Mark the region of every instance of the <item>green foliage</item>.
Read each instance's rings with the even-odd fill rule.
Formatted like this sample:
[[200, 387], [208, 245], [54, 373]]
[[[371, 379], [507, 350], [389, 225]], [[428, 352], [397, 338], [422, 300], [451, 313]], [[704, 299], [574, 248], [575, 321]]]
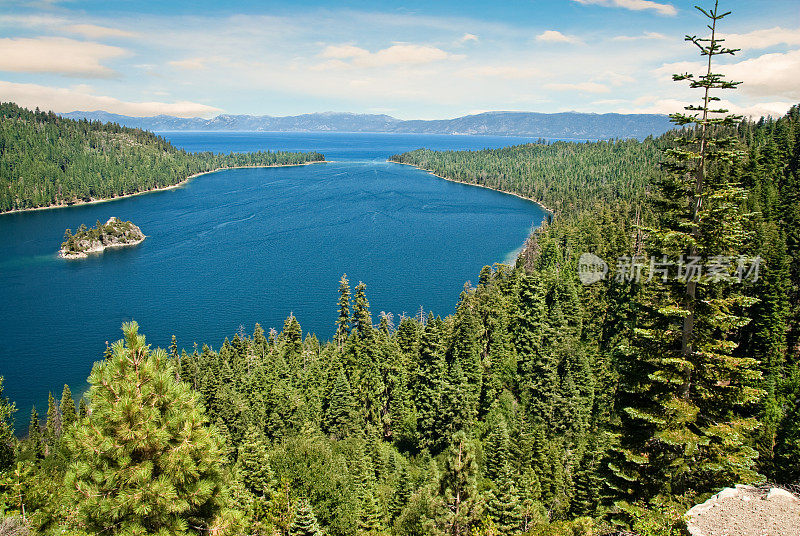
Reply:
[[138, 228], [130, 221], [124, 222], [112, 217], [104, 224], [98, 220], [93, 228], [88, 228], [82, 224], [73, 236], [68, 228], [65, 233], [65, 239], [61, 245], [62, 253], [71, 254], [83, 253], [99, 246], [107, 246], [113, 244], [134, 244], [142, 240], [144, 236]]
[[684, 516], [687, 509], [682, 504], [672, 501], [658, 500], [649, 504], [635, 503], [630, 509], [633, 520], [631, 524], [631, 529], [641, 536], [683, 536], [688, 533]]
[[65, 484], [73, 493], [74, 520], [79, 528], [116, 534], [187, 534], [219, 526], [227, 494], [220, 462], [220, 442], [207, 425], [206, 417], [197, 405], [197, 396], [183, 383], [176, 381], [174, 367], [163, 350], [150, 351], [135, 322], [122, 325], [125, 339], [112, 344], [112, 357], [95, 365], [89, 379], [89, 396], [91, 411], [65, 438], [72, 462], [65, 476]]
[[301, 499], [298, 506], [293, 520], [288, 531], [288, 536], [316, 536], [322, 534], [312, 509], [307, 500]]
[[8, 400], [3, 394], [3, 384], [4, 378], [0, 375], [0, 473], [13, 465], [16, 440], [13, 433], [13, 416], [16, 411], [15, 405]]
[[[630, 348], [625, 348], [629, 372], [623, 379], [618, 395], [623, 427], [620, 448], [611, 467], [617, 478], [616, 489], [637, 499], [649, 499], [661, 494], [681, 494], [691, 489], [703, 492], [739, 482], [752, 482], [760, 478], [754, 469], [757, 453], [746, 439], [758, 425], [748, 408], [761, 397], [759, 363], [749, 355], [737, 352], [737, 333], [749, 323], [747, 309], [759, 300], [745, 295], [731, 268], [725, 268], [715, 277], [682, 277], [678, 274], [651, 281], [640, 297], [640, 317]], [[709, 58], [707, 72], [696, 78], [691, 74], [676, 75], [675, 80], [689, 80], [692, 88], [703, 89], [702, 105], [686, 107], [692, 114], [672, 114], [675, 123], [696, 127], [677, 138], [675, 147], [669, 149], [664, 167], [669, 171], [660, 184], [656, 225], [646, 228], [645, 249], [656, 258], [693, 259], [707, 267], [716, 259], [746, 257], [747, 219], [741, 205], [746, 193], [733, 176], [739, 161], [744, 156], [734, 132], [724, 131], [740, 119], [713, 108], [711, 90], [736, 87], [711, 71], [713, 56], [736, 52], [723, 46], [716, 34], [716, 23], [726, 15], [720, 13], [715, 9], [703, 13], [711, 20], [709, 39], [686, 36]]]
[[62, 393], [59, 406], [61, 417], [62, 430], [66, 431], [76, 422], [78, 417], [73, 397], [69, 386], [65, 384]]
[[413, 165], [449, 179], [515, 193], [538, 201], [559, 214], [572, 213], [598, 201], [613, 203], [619, 199], [642, 196], [659, 160], [661, 151], [669, 141], [663, 137], [656, 140], [649, 138], [641, 142], [634, 140], [605, 141], [581, 143], [567, 142], [544, 142], [494, 149], [475, 151], [434, 151], [423, 149], [392, 156], [392, 161]]
[[346, 373], [344, 369], [340, 368], [337, 374], [329, 399], [325, 427], [333, 436], [341, 439], [348, 436], [357, 429], [357, 413], [355, 399], [352, 393], [352, 389]]
[[40, 459], [45, 457], [45, 439], [42, 432], [40, 419], [37, 411], [34, 405], [32, 409], [28, 429], [27, 443], [35, 459]]
[[65, 119], [51, 112], [30, 111], [10, 103], [0, 103], [0, 212], [55, 205], [67, 205], [82, 201], [111, 198], [174, 185], [194, 174], [221, 168], [300, 164], [325, 160], [320, 153], [265, 152], [220, 154], [205, 153], [189, 153], [175, 148], [163, 138], [142, 130], [123, 127], [116, 124]]
[[598, 534], [595, 530], [595, 525], [592, 519], [584, 517], [569, 521], [560, 521], [552, 523], [540, 524], [533, 527], [527, 534], [530, 536], [594, 536]]

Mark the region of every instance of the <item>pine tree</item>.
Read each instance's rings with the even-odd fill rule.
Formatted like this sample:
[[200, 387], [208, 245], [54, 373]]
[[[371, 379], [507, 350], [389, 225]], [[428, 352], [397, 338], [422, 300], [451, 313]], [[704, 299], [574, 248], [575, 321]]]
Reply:
[[443, 388], [442, 407], [439, 416], [439, 423], [438, 428], [444, 437], [450, 436], [457, 431], [467, 429], [471, 423], [473, 414], [472, 402], [477, 400], [470, 396], [471, 389], [463, 372], [460, 361], [456, 360], [451, 366]]
[[0, 375], [0, 472], [12, 466], [14, 459], [15, 442], [12, 417], [16, 410], [15, 405], [9, 402], [7, 398], [3, 395], [3, 386], [4, 378]]
[[253, 424], [249, 424], [244, 440], [239, 447], [238, 464], [242, 481], [246, 488], [256, 496], [263, 497], [268, 495], [272, 480], [272, 476], [268, 456], [268, 446], [264, 434]]
[[428, 318], [420, 349], [420, 358], [419, 375], [417, 379], [416, 399], [415, 403], [418, 413], [418, 424], [420, 436], [420, 448], [430, 448], [436, 445], [440, 436], [440, 431], [436, 429], [436, 425], [439, 421], [445, 382], [446, 364], [442, 345], [440, 329], [441, 320], [434, 319], [432, 312]]
[[318, 523], [311, 506], [306, 499], [300, 499], [298, 506], [291, 524], [288, 530], [288, 536], [320, 536], [324, 533], [319, 528]]
[[79, 402], [78, 411], [78, 415], [79, 419], [81, 419], [85, 418], [88, 414], [88, 409], [84, 398], [81, 398]]
[[50, 392], [48, 398], [48, 408], [45, 431], [46, 429], [46, 441], [49, 445], [53, 445], [55, 441], [61, 434], [61, 417], [52, 392]]
[[89, 378], [91, 411], [65, 438], [72, 462], [65, 476], [65, 484], [75, 492], [75, 519], [85, 530], [118, 534], [142, 534], [147, 532], [165, 534], [184, 534], [202, 530], [223, 530], [220, 517], [227, 495], [220, 460], [221, 455], [219, 441], [209, 430], [205, 416], [198, 407], [196, 396], [185, 383], [176, 381], [174, 365], [163, 350], [150, 351], [135, 322], [123, 324], [124, 339], [113, 344], [111, 358], [95, 365]]
[[491, 428], [489, 433], [485, 441], [485, 450], [486, 454], [485, 467], [485, 473], [486, 477], [493, 482], [498, 482], [505, 468], [509, 461], [509, 437], [508, 428], [505, 420], [499, 413], [499, 411], [495, 411], [488, 416], [487, 423]]
[[335, 337], [340, 351], [341, 351], [348, 336], [350, 329], [350, 290], [348, 278], [344, 273], [340, 281], [339, 291], [338, 316], [336, 323], [336, 330]]
[[369, 303], [366, 296], [366, 284], [359, 282], [355, 289], [354, 303], [353, 308], [353, 323], [360, 340], [365, 340], [371, 338], [373, 334], [373, 329], [371, 316], [369, 308]]
[[77, 420], [77, 416], [75, 404], [71, 391], [68, 385], [65, 384], [63, 389], [59, 407], [62, 419], [62, 426], [65, 431]]
[[478, 413], [483, 377], [483, 366], [481, 358], [481, 351], [478, 339], [480, 325], [472, 301], [466, 293], [462, 293], [462, 298], [455, 319], [456, 323], [453, 344], [452, 361], [459, 363], [468, 383], [468, 389], [462, 392], [469, 411], [469, 418], [475, 418]]
[[521, 376], [520, 381], [523, 401], [534, 421], [551, 422], [552, 403], [556, 381], [556, 362], [545, 343], [545, 317], [546, 313], [544, 284], [540, 274], [527, 274], [521, 280], [517, 307], [513, 327], [513, 335], [514, 345], [520, 361]]
[[[617, 404], [622, 410], [623, 429], [618, 452], [609, 467], [615, 475], [612, 485], [623, 509], [627, 509], [626, 498], [648, 499], [658, 494], [681, 494], [690, 487], [699, 492], [757, 479], [754, 469], [755, 452], [746, 441], [757, 422], [746, 415], [745, 407], [759, 399], [760, 391], [754, 387], [760, 376], [755, 359], [735, 353], [737, 343], [732, 336], [750, 321], [743, 315], [754, 300], [744, 297], [728, 265], [711, 277], [686, 272], [653, 278], [644, 287], [643, 302], [632, 348], [623, 349], [626, 356]], [[694, 126], [676, 139], [676, 147], [667, 150], [666, 176], [661, 183], [659, 225], [648, 230], [648, 252], [657, 259], [671, 258], [706, 266], [736, 258], [743, 253], [745, 221], [740, 205], [744, 196], [741, 187], [733, 181], [731, 169], [740, 156], [735, 139], [727, 134], [739, 119], [711, 106], [720, 98], [712, 94], [713, 90], [735, 89], [737, 83], [725, 81], [723, 76], [712, 71], [713, 57], [737, 52], [724, 46], [717, 35], [717, 22], [730, 13], [720, 13], [717, 1], [710, 12], [697, 7], [709, 20], [710, 38], [687, 37], [707, 59], [707, 70], [698, 77], [688, 73], [674, 76], [675, 81], [688, 80], [692, 88], [703, 90], [701, 105], [685, 107], [690, 114], [678, 113], [671, 116], [675, 124]]]
[[43, 459], [45, 456], [45, 442], [43, 437], [38, 413], [34, 405], [32, 409], [28, 430], [28, 443], [36, 459]]
[[182, 369], [180, 359], [181, 361], [181, 355], [178, 351], [177, 340], [175, 335], [173, 334], [171, 338], [171, 342], [169, 348], [169, 353], [171, 360], [172, 358], [176, 365], [176, 379], [180, 381], [181, 379], [181, 373]]
[[446, 455], [439, 491], [445, 506], [439, 517], [439, 521], [444, 527], [445, 532], [457, 536], [468, 534], [469, 528], [474, 521], [477, 495], [476, 484], [477, 467], [475, 462], [473, 447], [462, 430], [452, 435]]
[[284, 358], [288, 364], [292, 365], [301, 357], [303, 352], [302, 331], [300, 324], [294, 315], [290, 313], [290, 316], [285, 320], [282, 335], [285, 341], [284, 354]]
[[361, 535], [375, 536], [381, 532], [383, 525], [380, 510], [380, 506], [376, 497], [375, 492], [371, 485], [360, 491], [360, 505], [358, 525], [358, 533]]
[[337, 439], [341, 439], [348, 436], [356, 430], [357, 426], [356, 420], [357, 416], [357, 410], [351, 387], [346, 372], [340, 366], [329, 397], [325, 421], [325, 427], [330, 434]]
[[389, 510], [391, 521], [397, 518], [408, 503], [411, 493], [411, 485], [408, 472], [406, 465], [402, 465], [398, 476], [393, 495], [392, 494]]
[[518, 534], [522, 525], [522, 510], [519, 495], [514, 483], [512, 475], [512, 469], [507, 461], [503, 466], [494, 487], [490, 491], [490, 495], [487, 505], [487, 513], [498, 529], [500, 534], [507, 535]]

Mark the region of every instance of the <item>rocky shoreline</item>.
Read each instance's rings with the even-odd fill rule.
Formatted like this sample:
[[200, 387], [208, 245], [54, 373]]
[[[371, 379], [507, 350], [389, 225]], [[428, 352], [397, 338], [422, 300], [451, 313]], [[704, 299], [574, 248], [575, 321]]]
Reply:
[[68, 228], [65, 234], [65, 239], [59, 252], [59, 257], [66, 259], [79, 259], [86, 258], [93, 253], [101, 253], [107, 248], [125, 247], [137, 245], [143, 241], [146, 237], [139, 227], [130, 222], [123, 222], [112, 216], [104, 225], [99, 223], [95, 228], [87, 229], [83, 225], [73, 236]]

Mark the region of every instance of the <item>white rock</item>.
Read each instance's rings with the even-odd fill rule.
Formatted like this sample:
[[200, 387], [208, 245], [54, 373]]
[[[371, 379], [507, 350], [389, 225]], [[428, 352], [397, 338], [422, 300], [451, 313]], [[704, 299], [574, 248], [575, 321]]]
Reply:
[[766, 496], [766, 500], [774, 501], [787, 502], [800, 502], [800, 499], [799, 499], [789, 492], [783, 489], [779, 488], [771, 488]]

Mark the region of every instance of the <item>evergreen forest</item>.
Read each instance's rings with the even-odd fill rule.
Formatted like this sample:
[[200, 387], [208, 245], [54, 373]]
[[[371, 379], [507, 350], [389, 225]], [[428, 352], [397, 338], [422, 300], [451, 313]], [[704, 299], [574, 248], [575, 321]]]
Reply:
[[10, 103], [0, 103], [0, 212], [71, 204], [99, 199], [107, 199], [175, 185], [196, 174], [222, 168], [254, 166], [294, 165], [325, 160], [321, 154], [259, 151], [251, 153], [215, 154], [210, 152], [192, 153], [177, 149], [164, 139], [150, 132], [97, 121], [76, 120], [64, 118], [51, 112], [31, 111]]

